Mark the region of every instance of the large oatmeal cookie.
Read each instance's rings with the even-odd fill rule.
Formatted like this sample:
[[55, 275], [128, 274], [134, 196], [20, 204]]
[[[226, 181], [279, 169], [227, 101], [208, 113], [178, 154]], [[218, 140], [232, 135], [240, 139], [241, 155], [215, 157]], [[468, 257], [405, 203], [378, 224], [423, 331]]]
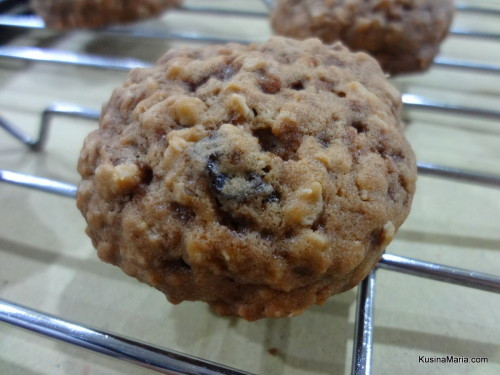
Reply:
[[180, 4], [183, 0], [31, 0], [31, 5], [34, 10], [44, 21], [48, 27], [60, 30], [78, 28], [96, 28], [114, 24], [118, 24], [131, 22], [155, 16], [166, 9]]
[[393, 74], [425, 70], [429, 67], [438, 51], [440, 43], [446, 36], [453, 17], [454, 9], [453, 0], [290, 0], [280, 0], [271, 16], [271, 23], [274, 31], [278, 34], [301, 39], [317, 37], [326, 43], [340, 40], [353, 50], [361, 50], [369, 53], [377, 59], [385, 71]]
[[415, 188], [416, 170], [414, 155], [404, 136], [399, 114], [401, 107], [400, 95], [387, 81], [375, 60], [363, 53], [351, 53], [339, 43], [327, 47], [316, 39], [300, 41], [276, 37], [263, 44], [210, 46], [198, 49], [172, 49], [151, 69], [133, 69], [124, 85], [116, 90], [102, 111], [99, 129], [90, 134], [85, 141], [78, 166], [82, 179], [78, 193], [78, 206], [88, 222], [87, 231], [102, 260], [119, 266], [126, 273], [164, 292], [172, 304], [187, 300], [205, 300], [219, 314], [240, 316], [248, 320], [296, 315], [312, 304], [320, 304], [333, 294], [347, 290], [361, 281], [374, 266], [408, 214]]

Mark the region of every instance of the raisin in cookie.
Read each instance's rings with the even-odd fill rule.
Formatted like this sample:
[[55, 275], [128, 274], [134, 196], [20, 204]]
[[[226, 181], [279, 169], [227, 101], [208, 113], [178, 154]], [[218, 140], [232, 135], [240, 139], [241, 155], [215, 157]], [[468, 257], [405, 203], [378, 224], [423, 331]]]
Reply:
[[344, 1], [332, 0], [280, 0], [271, 16], [271, 24], [276, 34], [302, 39], [316, 36], [328, 44], [339, 39], [353, 50], [361, 50], [369, 53], [377, 59], [385, 71], [393, 74], [420, 71], [427, 69], [438, 52], [441, 41], [446, 37], [454, 12], [453, 0], [348, 0]]
[[205, 300], [218, 314], [240, 316], [251, 321], [265, 317], [285, 317], [300, 313], [313, 304], [322, 304], [330, 295], [347, 290], [361, 281], [374, 266], [408, 214], [415, 188], [416, 168], [414, 155], [404, 135], [399, 116], [401, 107], [400, 93], [388, 83], [377, 62], [364, 53], [352, 53], [339, 43], [327, 47], [316, 39], [301, 41], [276, 37], [263, 44], [210, 46], [198, 49], [177, 49], [168, 51], [153, 68], [132, 70], [125, 84], [116, 90], [102, 111], [99, 128], [85, 139], [78, 166], [82, 178], [76, 202], [88, 222], [87, 231], [102, 260], [119, 266], [124, 272], [162, 291], [173, 304], [188, 300]]
[[31, 5], [34, 10], [44, 21], [48, 27], [60, 30], [78, 28], [96, 28], [108, 25], [126, 23], [155, 16], [166, 9], [180, 4], [183, 0], [72, 0], [31, 0]]

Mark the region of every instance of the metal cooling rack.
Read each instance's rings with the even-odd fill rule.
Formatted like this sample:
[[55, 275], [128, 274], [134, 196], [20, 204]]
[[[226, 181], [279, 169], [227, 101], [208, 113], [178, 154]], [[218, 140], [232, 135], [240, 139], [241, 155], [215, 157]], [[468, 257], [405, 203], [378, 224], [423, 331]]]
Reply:
[[[247, 374], [249, 373], [167, 349], [152, 346], [127, 338], [37, 311], [0, 299], [0, 321], [20, 327], [100, 353], [167, 374]], [[492, 275], [399, 256], [385, 253], [376, 267], [358, 287], [353, 352], [352, 375], [372, 374], [373, 338], [373, 314], [375, 295], [376, 273], [378, 269], [389, 270], [496, 293], [500, 293], [500, 277]], [[115, 58], [64, 51], [38, 48], [0, 45], [0, 58], [5, 58], [57, 64], [67, 64], [113, 70], [128, 70], [135, 67], [149, 67], [151, 62], [127, 58]], [[0, 127], [34, 151], [41, 150], [46, 142], [51, 121], [54, 116], [74, 117], [95, 121], [100, 117], [98, 111], [71, 104], [55, 104], [45, 109], [42, 114], [37, 138], [34, 138], [0, 116]], [[500, 120], [500, 111], [453, 105], [434, 101], [423, 96], [405, 93], [402, 98], [406, 109], [420, 110]], [[101, 34], [124, 36], [128, 38], [161, 38], [181, 40], [187, 42], [223, 43], [233, 41], [245, 43], [250, 41], [206, 36], [189, 33], [167, 33], [156, 30], [127, 27], [113, 27], [96, 31]], [[75, 198], [77, 187], [63, 182], [0, 169], [0, 181], [71, 198]], [[482, 173], [426, 163], [418, 162], [418, 174], [451, 179], [463, 182], [481, 184], [496, 188], [500, 188], [500, 177]], [[44, 29], [44, 24], [40, 19], [30, 14], [26, 5], [6, 0], [0, 0], [0, 27], [15, 29]], [[438, 57], [433, 65], [441, 68], [480, 72], [495, 75], [500, 74], [500, 65], [488, 64]], [[206, 7], [191, 7], [181, 6], [177, 11], [244, 17], [267, 17], [268, 12], [258, 12]], [[500, 34], [461, 29], [452, 29], [451, 34], [460, 37], [500, 40]], [[457, 11], [500, 17], [500, 10], [458, 4]], [[273, 1], [263, 0], [267, 7], [273, 7]]]

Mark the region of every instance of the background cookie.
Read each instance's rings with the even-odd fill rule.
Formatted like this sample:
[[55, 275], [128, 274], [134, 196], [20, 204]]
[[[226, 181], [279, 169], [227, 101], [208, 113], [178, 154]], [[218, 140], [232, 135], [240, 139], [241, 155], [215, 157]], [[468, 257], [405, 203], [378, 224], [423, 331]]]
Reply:
[[128, 274], [161, 290], [173, 304], [188, 300], [205, 300], [219, 314], [241, 316], [249, 320], [298, 314], [313, 303], [322, 303], [331, 295], [352, 287], [365, 277], [408, 214], [415, 187], [416, 169], [414, 155], [404, 136], [399, 117], [401, 106], [400, 95], [386, 80], [377, 63], [365, 53], [352, 53], [338, 43], [328, 47], [316, 39], [300, 41], [276, 37], [263, 44], [211, 46], [198, 49], [172, 49], [151, 69], [134, 69], [125, 84], [116, 90], [102, 111], [99, 129], [88, 135], [82, 150], [78, 168], [82, 178], [76, 203], [88, 222], [87, 231], [102, 260], [118, 265]]
[[181, 4], [182, 0], [72, 0], [31, 0], [31, 5], [34, 10], [44, 21], [48, 27], [56, 29], [89, 28], [95, 28], [113, 24], [117, 24], [131, 22], [146, 18], [155, 16], [165, 9]]
[[351, 0], [344, 1], [326, 0], [279, 0], [271, 16], [271, 24], [276, 34], [302, 39], [316, 36], [326, 43], [341, 40], [351, 49], [366, 51], [377, 59], [385, 71], [392, 73], [400, 73], [426, 70], [438, 52], [440, 43], [446, 36], [453, 17], [454, 7], [452, 0]]

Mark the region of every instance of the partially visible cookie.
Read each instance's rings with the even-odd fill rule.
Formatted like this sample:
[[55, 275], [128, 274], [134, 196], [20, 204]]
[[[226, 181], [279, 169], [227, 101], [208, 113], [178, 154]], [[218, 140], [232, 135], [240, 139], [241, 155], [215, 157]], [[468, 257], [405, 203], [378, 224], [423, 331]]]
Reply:
[[46, 25], [50, 28], [62, 30], [66, 29], [81, 28], [96, 28], [114, 24], [118, 24], [127, 23], [155, 16], [166, 9], [180, 4], [183, 0], [31, 0], [31, 5], [34, 10], [44, 21]]
[[446, 36], [454, 14], [454, 0], [280, 0], [271, 16], [271, 24], [277, 34], [300, 39], [317, 37], [327, 44], [339, 40], [353, 50], [367, 52], [377, 59], [385, 71], [394, 74], [421, 71], [427, 69], [438, 52], [440, 43]]
[[376, 61], [365, 53], [352, 53], [340, 43], [328, 46], [315, 39], [303, 41], [276, 37], [263, 44], [209, 46], [197, 49], [179, 49], [168, 51], [152, 69], [133, 69], [124, 85], [116, 90], [102, 111], [99, 128], [87, 137], [77, 166], [82, 177], [76, 201], [88, 223], [87, 231], [102, 260], [119, 266], [126, 273], [162, 291], [173, 304], [188, 300], [204, 300], [219, 314], [240, 316], [249, 320], [267, 317], [283, 317], [299, 314], [312, 304], [321, 304], [331, 295], [349, 289], [361, 281], [374, 266], [408, 214], [415, 188], [416, 170], [414, 153], [404, 136], [400, 118], [401, 96], [389, 83]]

